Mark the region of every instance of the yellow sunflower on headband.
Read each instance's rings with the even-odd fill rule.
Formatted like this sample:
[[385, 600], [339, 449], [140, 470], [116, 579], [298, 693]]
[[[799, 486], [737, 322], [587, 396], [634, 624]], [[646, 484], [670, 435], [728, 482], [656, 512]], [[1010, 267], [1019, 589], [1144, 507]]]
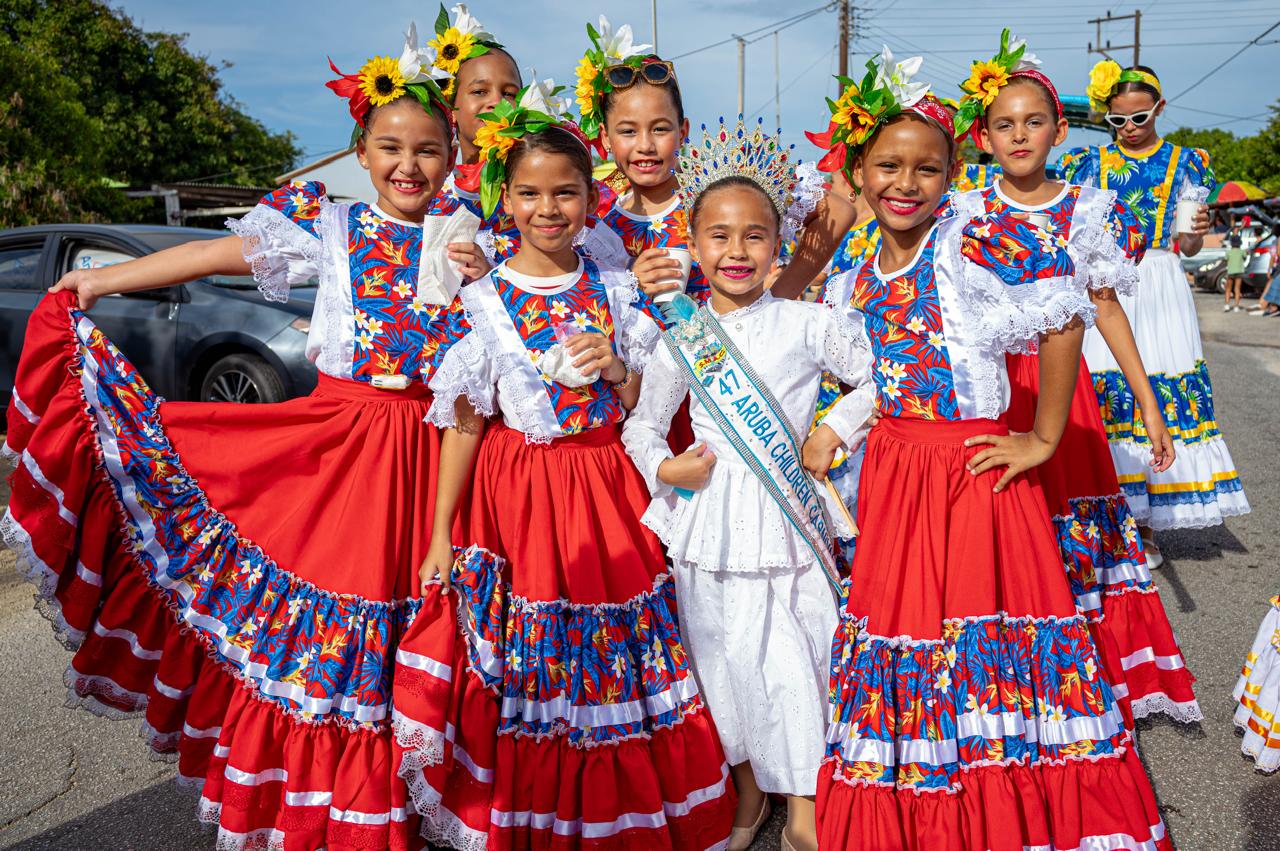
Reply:
[[999, 93], [1001, 88], [1008, 83], [1010, 71], [1003, 64], [993, 61], [973, 62], [970, 77], [961, 85], [962, 89], [970, 94], [981, 103], [984, 109], [989, 107]]
[[358, 74], [360, 88], [369, 99], [371, 106], [378, 107], [388, 104], [402, 96], [405, 92], [406, 79], [402, 75], [398, 60], [388, 57], [373, 57], [363, 66]]
[[508, 136], [501, 135], [501, 131], [513, 126], [511, 121], [506, 118], [497, 118], [484, 121], [475, 136], [475, 144], [481, 153], [482, 161], [504, 160], [518, 139]]
[[457, 28], [450, 27], [430, 41], [428, 45], [437, 51], [435, 66], [452, 75], [456, 75], [462, 62], [468, 57], [476, 42], [475, 38], [472, 34], [460, 32]]

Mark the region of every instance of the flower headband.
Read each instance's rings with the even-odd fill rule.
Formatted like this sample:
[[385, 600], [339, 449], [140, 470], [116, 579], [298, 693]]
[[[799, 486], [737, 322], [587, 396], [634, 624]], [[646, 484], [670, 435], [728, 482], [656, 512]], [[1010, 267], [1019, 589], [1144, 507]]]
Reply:
[[601, 101], [604, 95], [614, 91], [606, 72], [611, 65], [625, 65], [638, 69], [648, 62], [658, 60], [649, 52], [653, 46], [646, 44], [634, 44], [630, 25], [622, 25], [615, 32], [606, 16], [600, 15], [598, 29], [589, 23], [585, 26], [593, 47], [583, 55], [575, 71], [577, 80], [575, 94], [579, 109], [581, 130], [590, 140], [598, 140], [603, 130], [603, 119]]
[[1097, 63], [1090, 72], [1090, 80], [1085, 92], [1089, 98], [1091, 108], [1096, 112], [1106, 112], [1107, 103], [1122, 83], [1144, 83], [1151, 86], [1160, 94], [1161, 86], [1159, 79], [1152, 73], [1137, 69], [1122, 69], [1114, 60], [1104, 60]]
[[403, 51], [398, 60], [385, 56], [374, 57], [368, 60], [356, 74], [343, 74], [330, 59], [329, 65], [338, 78], [325, 84], [338, 96], [347, 99], [350, 113], [356, 124], [352, 137], [352, 144], [364, 132], [369, 109], [391, 103], [406, 95], [414, 96], [428, 112], [437, 107], [452, 127], [452, 112], [437, 82], [444, 77], [435, 67], [436, 57], [431, 47], [418, 47], [416, 24], [410, 22]]
[[[961, 137], [973, 127], [979, 125], [985, 113], [1000, 92], [1015, 75], [1033, 76], [1030, 72], [1035, 72], [1034, 79], [1041, 83], [1048, 80], [1035, 69], [1042, 63], [1035, 55], [1027, 51], [1025, 39], [1016, 38], [1011, 41], [1009, 28], [1005, 28], [1001, 34], [999, 51], [990, 61], [974, 61], [971, 65], [971, 75], [959, 86], [964, 94], [954, 120], [956, 137]], [[1054, 97], [1060, 118], [1062, 113], [1055, 93]]]
[[[817, 165], [820, 170], [831, 173], [842, 169], [851, 182], [852, 153], [861, 147], [882, 124], [907, 109], [913, 109], [938, 121], [938, 112], [948, 128], [952, 124], [950, 116], [940, 102], [928, 95], [930, 85], [911, 81], [923, 62], [919, 56], [895, 64], [891, 51], [885, 46], [879, 59], [873, 58], [866, 63], [867, 72], [860, 83], [846, 77], [836, 77], [844, 88], [837, 101], [826, 100], [833, 117], [824, 133], [805, 132], [806, 137], [814, 144], [828, 152]], [[927, 97], [930, 103], [922, 105]]]
[[553, 79], [536, 80], [536, 70], [532, 82], [518, 93], [515, 103], [502, 99], [493, 110], [479, 115], [482, 123], [474, 138], [482, 165], [479, 182], [481, 206], [486, 219], [496, 210], [507, 175], [507, 162], [511, 149], [526, 135], [543, 131], [552, 126], [560, 126], [572, 133], [587, 147], [587, 142], [578, 128], [565, 119], [569, 106], [568, 99], [559, 96], [564, 87], [556, 85]]
[[503, 47], [469, 12], [466, 5], [460, 3], [452, 7], [453, 20], [452, 24], [445, 8], [441, 3], [434, 29], [437, 36], [426, 45], [434, 50], [433, 67], [440, 70], [448, 80], [443, 92], [451, 101], [456, 93], [456, 77], [463, 62]]

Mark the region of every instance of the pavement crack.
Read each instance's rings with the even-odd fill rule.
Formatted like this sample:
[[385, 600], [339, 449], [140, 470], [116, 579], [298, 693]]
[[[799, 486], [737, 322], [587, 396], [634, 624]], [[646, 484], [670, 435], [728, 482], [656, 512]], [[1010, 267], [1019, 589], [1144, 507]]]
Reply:
[[68, 756], [66, 766], [70, 770], [61, 786], [51, 794], [36, 803], [26, 811], [6, 820], [0, 824], [0, 832], [20, 822], [37, 814], [69, 793], [74, 787], [79, 769], [79, 762], [74, 745], [68, 747]]

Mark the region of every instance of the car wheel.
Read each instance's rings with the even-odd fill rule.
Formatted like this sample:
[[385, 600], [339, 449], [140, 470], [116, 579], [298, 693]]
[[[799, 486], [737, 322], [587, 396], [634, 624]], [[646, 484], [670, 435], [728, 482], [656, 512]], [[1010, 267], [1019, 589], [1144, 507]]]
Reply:
[[1223, 295], [1226, 291], [1226, 287], [1225, 284], [1227, 276], [1225, 270], [1217, 273], [1212, 277], [1213, 290], [1212, 291]]
[[201, 384], [200, 400], [212, 402], [257, 403], [272, 403], [284, 401], [286, 396], [282, 380], [264, 359], [252, 354], [233, 354], [216, 361], [206, 374]]

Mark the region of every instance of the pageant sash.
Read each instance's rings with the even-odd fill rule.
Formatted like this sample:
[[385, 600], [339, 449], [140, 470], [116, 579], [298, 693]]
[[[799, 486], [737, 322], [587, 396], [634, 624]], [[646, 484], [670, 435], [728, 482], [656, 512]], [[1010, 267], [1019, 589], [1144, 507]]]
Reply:
[[735, 450], [753, 472], [816, 557], [833, 588], [840, 594], [840, 579], [831, 547], [832, 525], [819, 489], [802, 464], [801, 443], [780, 404], [706, 306], [691, 311], [685, 305], [684, 316], [661, 334], [664, 342], [689, 379], [690, 387]]

